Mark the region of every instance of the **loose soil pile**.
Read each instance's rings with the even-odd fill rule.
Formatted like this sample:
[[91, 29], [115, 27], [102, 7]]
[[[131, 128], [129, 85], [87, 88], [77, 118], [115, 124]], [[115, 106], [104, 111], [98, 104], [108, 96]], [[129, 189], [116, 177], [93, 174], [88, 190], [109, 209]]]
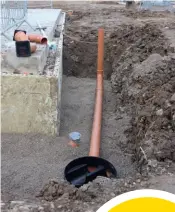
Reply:
[[[170, 47], [168, 42], [164, 37], [160, 30], [154, 25], [147, 24], [143, 27], [124, 27], [120, 32], [120, 30], [111, 34], [111, 38], [116, 45], [116, 48], [113, 48], [111, 57], [113, 57], [113, 71], [111, 80], [114, 91], [120, 94], [120, 101], [126, 108], [128, 107], [127, 111], [132, 114], [132, 127], [129, 133], [129, 143], [131, 142], [136, 152], [140, 151], [140, 146], [144, 152], [147, 160], [150, 159], [156, 159], [160, 161], [167, 159], [174, 160], [175, 150], [174, 138], [175, 110], [174, 98], [175, 86], [175, 63], [174, 48]], [[118, 60], [114, 59], [117, 52], [117, 58], [120, 51], [120, 56]]]
[[166, 16], [172, 14], [168, 11], [161, 11], [163, 12], [157, 11], [141, 10], [142, 11], [134, 10], [120, 10], [121, 13], [127, 17], [130, 17], [135, 19], [140, 18], [146, 18], [150, 17], [159, 18], [168, 17]]
[[[173, 187], [174, 182], [174, 175], [167, 177], [167, 169], [165, 169], [164, 172], [165, 173], [161, 172], [161, 176], [158, 176], [157, 179], [153, 176], [148, 182], [148, 178], [142, 177], [138, 174], [135, 178], [119, 179], [110, 180], [110, 179], [99, 177], [91, 183], [85, 185], [78, 189], [70, 185], [63, 181], [59, 183], [54, 180], [50, 180], [43, 188], [40, 193], [38, 193], [36, 202], [26, 201], [12, 201], [6, 204], [1, 203], [1, 207], [8, 212], [42, 212], [82, 212], [82, 207], [84, 212], [94, 212], [98, 209], [105, 203], [114, 197], [120, 194], [130, 191], [138, 189], [148, 188], [152, 188], [171, 191]], [[161, 166], [167, 168], [169, 165], [165, 163]]]

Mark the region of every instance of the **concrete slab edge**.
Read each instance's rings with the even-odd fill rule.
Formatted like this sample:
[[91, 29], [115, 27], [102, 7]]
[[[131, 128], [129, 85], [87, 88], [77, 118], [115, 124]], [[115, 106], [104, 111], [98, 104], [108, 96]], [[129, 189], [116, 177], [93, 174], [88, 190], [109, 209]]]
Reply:
[[54, 68], [54, 75], [57, 76], [58, 82], [58, 94], [57, 111], [58, 109], [57, 118], [58, 122], [57, 129], [57, 135], [59, 135], [60, 127], [60, 123], [61, 105], [61, 100], [62, 84], [63, 66], [63, 60], [62, 62], [63, 56], [63, 38], [64, 28], [66, 12], [62, 12], [59, 21], [58, 25], [60, 26], [59, 30], [60, 32], [60, 36], [58, 40], [57, 38], [57, 55]]

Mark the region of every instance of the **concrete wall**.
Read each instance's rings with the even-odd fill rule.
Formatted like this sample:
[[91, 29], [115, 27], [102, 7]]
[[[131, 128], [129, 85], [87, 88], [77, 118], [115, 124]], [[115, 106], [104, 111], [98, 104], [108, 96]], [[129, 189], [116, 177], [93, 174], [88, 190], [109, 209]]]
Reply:
[[58, 86], [58, 78], [54, 77], [36, 76], [8, 75], [4, 75], [1, 79], [1, 124], [1, 131], [5, 133], [33, 133], [52, 134], [56, 134], [59, 130], [60, 120], [58, 120], [58, 113], [60, 112], [58, 109]]
[[[1, 124], [1, 132], [4, 133], [38, 133], [50, 135], [59, 135], [60, 121], [61, 99], [62, 75], [62, 65], [63, 43], [63, 36], [65, 17], [65, 13], [60, 13], [59, 11], [58, 17], [54, 26], [59, 26], [60, 33], [60, 37], [55, 39], [57, 46], [57, 55], [53, 72], [53, 76], [38, 75], [38, 67], [35, 74], [26, 76], [22, 74], [11, 74], [10, 72], [2, 73], [1, 80]], [[22, 70], [29, 72], [29, 68], [25, 67], [28, 69]], [[41, 58], [41, 63], [46, 64]], [[33, 66], [31, 70], [33, 71]], [[42, 59], [41, 53], [40, 54], [40, 55]]]

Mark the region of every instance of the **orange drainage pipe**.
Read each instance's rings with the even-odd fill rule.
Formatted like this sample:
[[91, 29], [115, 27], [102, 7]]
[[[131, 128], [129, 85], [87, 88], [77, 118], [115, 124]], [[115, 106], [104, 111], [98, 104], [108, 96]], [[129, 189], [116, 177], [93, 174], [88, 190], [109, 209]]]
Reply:
[[98, 33], [98, 56], [97, 73], [96, 96], [95, 104], [94, 115], [92, 130], [90, 145], [89, 156], [78, 158], [70, 162], [66, 167], [64, 171], [64, 175], [66, 180], [77, 187], [83, 186], [82, 185], [94, 180], [97, 176], [113, 177], [117, 177], [117, 172], [114, 166], [108, 161], [104, 159], [99, 157], [100, 152], [101, 132], [102, 113], [103, 93], [103, 71], [104, 49], [104, 30], [99, 28]]
[[22, 31], [19, 31], [15, 33], [14, 38], [15, 41], [27, 41], [28, 40], [28, 36]]
[[104, 49], [104, 29], [99, 29], [98, 32], [98, 55], [97, 72], [97, 76], [96, 93], [95, 108], [94, 113], [94, 117], [92, 129], [91, 139], [90, 143], [90, 147], [89, 156], [99, 157], [100, 151], [101, 133], [102, 112], [103, 106], [103, 73]]
[[29, 41], [32, 42], [33, 42], [41, 44], [47, 44], [47, 38], [42, 36], [42, 35], [29, 34], [28, 37]]

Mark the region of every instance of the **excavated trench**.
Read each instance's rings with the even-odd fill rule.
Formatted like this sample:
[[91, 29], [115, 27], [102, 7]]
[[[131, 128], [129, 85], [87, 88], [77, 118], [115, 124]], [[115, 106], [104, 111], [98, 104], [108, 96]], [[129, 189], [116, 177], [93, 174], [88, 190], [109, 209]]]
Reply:
[[[174, 58], [173, 54], [174, 50], [169, 44], [159, 28], [153, 24], [146, 24], [141, 26], [122, 25], [112, 32], [106, 32], [105, 41], [104, 77], [106, 81], [106, 95], [108, 99], [104, 101], [104, 120], [103, 131], [107, 133], [107, 137], [102, 138], [102, 153], [111, 155], [111, 151], [115, 155], [111, 162], [115, 163], [116, 168], [121, 168], [117, 162], [119, 154], [125, 153], [124, 162], [129, 161], [128, 166], [125, 166], [125, 171], [130, 166], [132, 170], [130, 173], [134, 174], [136, 171], [143, 172], [141, 167], [148, 163], [148, 160], [155, 159], [159, 161], [167, 159], [174, 160], [175, 148], [173, 143], [174, 125], [173, 117], [174, 105], [171, 100], [174, 90]], [[89, 98], [87, 89], [83, 86], [92, 87], [87, 83], [91, 82], [95, 88], [96, 67], [97, 53], [97, 31], [86, 28], [80, 31], [74, 31], [68, 27], [64, 42], [64, 72], [67, 81], [71, 80], [79, 80], [82, 84], [81, 90], [87, 91], [83, 98]], [[157, 115], [159, 110], [166, 110], [162, 116]], [[154, 92], [159, 92], [158, 96], [154, 97]], [[167, 134], [166, 129], [169, 133], [167, 140], [165, 138]], [[81, 95], [77, 95], [80, 101], [81, 101]], [[155, 133], [154, 123], [157, 124]], [[162, 90], [162, 95], [158, 90]], [[163, 145], [160, 143], [164, 139]], [[103, 150], [103, 146], [108, 147]], [[122, 122], [122, 130], [120, 127]], [[169, 104], [169, 107], [164, 104]], [[108, 117], [106, 122], [105, 117]], [[79, 89], [78, 82], [77, 89]], [[155, 73], [156, 77], [153, 76]]]
[[[78, 40], [65, 37], [64, 42], [64, 72], [62, 96], [62, 102], [61, 135], [64, 136], [67, 132], [76, 131], [80, 132], [82, 136], [81, 141], [80, 148], [85, 156], [87, 156], [89, 149], [92, 126], [94, 107], [95, 99], [97, 60], [97, 39], [96, 32], [91, 36], [94, 36], [94, 40], [90, 41], [76, 41]], [[104, 95], [103, 114], [102, 127], [101, 150], [101, 156], [112, 163], [116, 168], [118, 172], [118, 177], [125, 177], [129, 175], [131, 176], [135, 175], [136, 171], [135, 163], [132, 160], [132, 152], [126, 152], [121, 149], [121, 144], [124, 143], [126, 144], [127, 140], [124, 131], [128, 129], [130, 118], [126, 113], [116, 112], [116, 100], [117, 96], [112, 90], [110, 79], [112, 72], [112, 65], [109, 60], [108, 50], [105, 50], [104, 75], [105, 82], [104, 83]]]
[[[85, 30], [80, 32], [76, 32], [68, 29], [67, 30], [64, 40], [64, 49], [63, 62], [64, 66], [63, 68], [64, 72], [62, 96], [62, 102], [61, 135], [65, 135], [67, 131], [79, 131], [82, 135], [81, 143], [80, 147], [85, 157], [88, 153], [89, 149], [91, 131], [92, 125], [95, 96], [97, 61], [97, 30]], [[110, 81], [113, 70], [111, 52], [115, 45], [110, 40], [109, 34], [106, 34], [107, 38], [105, 42], [104, 71], [104, 93], [103, 116], [102, 128], [101, 151], [101, 157], [102, 157], [108, 160], [116, 167], [119, 178], [124, 178], [127, 176], [134, 176], [137, 172], [137, 163], [133, 160], [134, 156], [134, 152], [130, 151], [130, 147], [126, 149], [127, 143], [127, 136], [125, 133], [130, 127], [131, 116], [125, 112], [122, 105], [117, 105], [117, 101], [118, 95], [112, 91], [111, 81]], [[119, 53], [115, 57], [119, 57]]]

